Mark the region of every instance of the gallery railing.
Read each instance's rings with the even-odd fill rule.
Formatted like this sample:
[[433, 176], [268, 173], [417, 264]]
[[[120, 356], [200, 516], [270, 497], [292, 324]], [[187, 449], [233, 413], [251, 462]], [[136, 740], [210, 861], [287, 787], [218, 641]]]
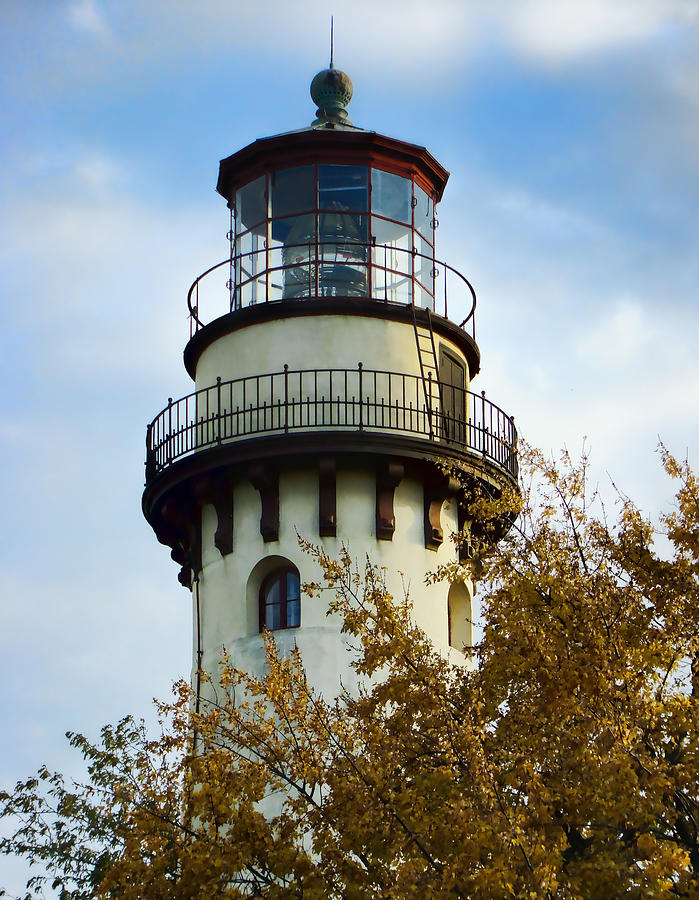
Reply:
[[[223, 260], [202, 273], [190, 287], [187, 298], [190, 317], [190, 336], [210, 321], [226, 312], [256, 304], [295, 299], [335, 296], [364, 297], [378, 301], [429, 308], [448, 319], [450, 305], [458, 317], [459, 324], [475, 338], [476, 293], [467, 278], [446, 263], [409, 249], [393, 246], [334, 240], [254, 249]], [[228, 276], [223, 290], [224, 273]]]
[[255, 436], [305, 431], [339, 430], [365, 432], [388, 432], [417, 437], [468, 455], [477, 455], [503, 469], [513, 478], [517, 477], [517, 434], [513, 418], [485, 398], [485, 393], [476, 394], [454, 385], [429, 380], [426, 388], [418, 375], [365, 369], [360, 362], [356, 369], [327, 369], [289, 370], [287, 366], [280, 372], [222, 381], [175, 401], [170, 399], [167, 406], [147, 427], [146, 481], [179, 459], [200, 450]]

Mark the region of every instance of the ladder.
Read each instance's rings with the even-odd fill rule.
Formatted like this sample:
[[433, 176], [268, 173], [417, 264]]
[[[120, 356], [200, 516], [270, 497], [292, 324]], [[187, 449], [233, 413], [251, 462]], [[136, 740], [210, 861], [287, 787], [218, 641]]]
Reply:
[[435, 427], [438, 413], [441, 408], [441, 387], [439, 381], [439, 372], [437, 355], [432, 324], [432, 314], [430, 309], [426, 307], [427, 319], [427, 327], [418, 324], [414, 302], [412, 308], [412, 315], [419, 365], [425, 400], [429, 427], [429, 435], [432, 440], [435, 436]]

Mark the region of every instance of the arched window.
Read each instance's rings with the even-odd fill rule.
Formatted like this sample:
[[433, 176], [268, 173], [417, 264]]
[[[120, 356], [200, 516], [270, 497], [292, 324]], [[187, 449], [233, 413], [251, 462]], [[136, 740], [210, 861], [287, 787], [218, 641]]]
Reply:
[[455, 582], [450, 587], [448, 595], [448, 638], [450, 646], [462, 652], [469, 653], [472, 647], [472, 615], [470, 594], [466, 586], [460, 582]]
[[259, 604], [259, 620], [260, 632], [264, 629], [273, 630], [297, 627], [300, 625], [300, 584], [298, 572], [290, 566], [285, 566], [274, 570], [265, 577], [260, 587]]

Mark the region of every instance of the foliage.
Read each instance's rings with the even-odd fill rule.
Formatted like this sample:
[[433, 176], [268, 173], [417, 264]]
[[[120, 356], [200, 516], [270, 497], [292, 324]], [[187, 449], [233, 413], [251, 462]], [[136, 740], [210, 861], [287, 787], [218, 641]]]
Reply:
[[[17, 826], [0, 848], [48, 865], [61, 898], [341, 897], [346, 898], [503, 898], [699, 897], [698, 791], [699, 588], [699, 485], [693, 473], [662, 450], [663, 467], [678, 483], [676, 508], [664, 520], [669, 551], [658, 555], [651, 526], [632, 503], [624, 499], [613, 527], [586, 485], [586, 460], [557, 467], [534, 451], [526, 451], [523, 496], [473, 499], [471, 509], [487, 539], [487, 522], [519, 509], [519, 518], [504, 540], [474, 542], [473, 571], [478, 574], [484, 631], [472, 653], [476, 665], [450, 665], [411, 622], [409, 600], [390, 597], [380, 570], [369, 564], [359, 573], [346, 552], [336, 561], [307, 544], [323, 571], [323, 583], [306, 589], [330, 592], [330, 612], [342, 617], [362, 689], [330, 701], [312, 692], [298, 654], [278, 655], [272, 635], [266, 635], [268, 671], [260, 680], [236, 669], [224, 654], [220, 675], [206, 685], [210, 700], [194, 713], [189, 688], [180, 682], [173, 702], [160, 705], [162, 733], [153, 739], [131, 718], [103, 730], [99, 746], [75, 734], [69, 737], [90, 765], [88, 782], [68, 787], [48, 770], [0, 795], [0, 813]], [[451, 579], [469, 574], [449, 566], [430, 577]], [[28, 887], [28, 898], [39, 892], [41, 876]]]

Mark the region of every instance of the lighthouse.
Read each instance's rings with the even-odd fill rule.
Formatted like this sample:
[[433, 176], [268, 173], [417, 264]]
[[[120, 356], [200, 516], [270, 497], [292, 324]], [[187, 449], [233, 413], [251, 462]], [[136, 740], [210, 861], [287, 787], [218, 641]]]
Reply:
[[450, 537], [471, 527], [459, 495], [463, 488], [496, 496], [518, 478], [514, 420], [471, 384], [481, 367], [476, 335], [476, 295], [467, 277], [439, 259], [437, 248], [438, 208], [449, 174], [425, 148], [358, 127], [349, 120], [352, 81], [332, 65], [314, 77], [310, 92], [317, 109], [309, 127], [255, 141], [220, 162], [217, 190], [228, 205], [229, 258], [210, 266], [188, 290], [190, 333], [183, 360], [194, 385], [191, 394], [169, 402], [148, 426], [143, 513], [179, 567], [179, 581], [191, 593], [193, 612], [193, 673], [215, 672], [224, 646], [236, 666], [258, 674], [265, 666], [263, 631], [273, 631], [281, 653], [298, 646], [311, 684], [330, 696], [353, 679], [340, 621], [327, 614], [327, 596], [305, 596], [301, 585], [318, 577], [314, 561], [299, 547], [299, 536], [336, 556], [343, 546], [360, 565], [367, 558], [385, 569], [388, 591], [401, 600], [407, 591], [416, 621], [439, 650], [461, 663], [472, 640], [472, 585], [467, 581], [425, 583], [426, 573], [468, 551]]

